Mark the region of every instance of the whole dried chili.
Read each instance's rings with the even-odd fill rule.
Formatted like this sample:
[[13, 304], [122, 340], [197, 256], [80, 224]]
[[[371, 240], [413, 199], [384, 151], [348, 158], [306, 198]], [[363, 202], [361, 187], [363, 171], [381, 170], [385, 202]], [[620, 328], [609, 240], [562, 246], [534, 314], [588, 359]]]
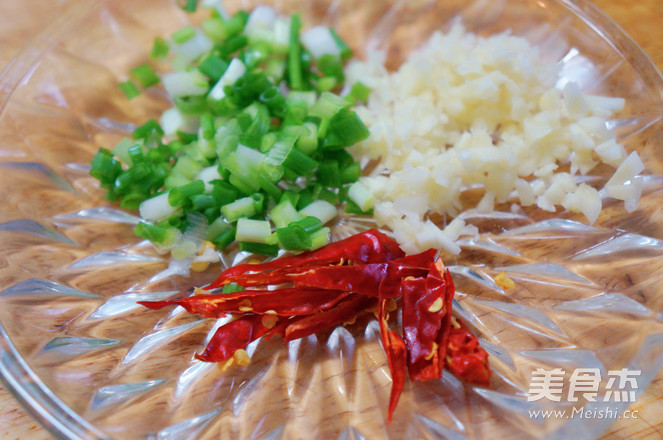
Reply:
[[364, 263], [379, 262], [388, 262], [400, 258], [405, 255], [396, 242], [383, 233], [374, 228], [364, 232], [330, 244], [315, 251], [308, 252], [293, 256], [282, 258], [259, 264], [241, 264], [227, 269], [212, 283], [207, 287], [211, 289], [219, 287], [234, 280], [240, 282], [235, 278], [248, 272], [261, 272], [281, 269], [287, 267], [299, 267], [316, 265], [320, 266], [336, 264], [345, 261]]
[[282, 316], [307, 315], [331, 308], [350, 294], [346, 291], [336, 291], [311, 288], [307, 289], [291, 288], [278, 290], [278, 296], [271, 290], [247, 290], [230, 294], [201, 294], [179, 299], [138, 303], [153, 309], [158, 309], [171, 305], [179, 305], [185, 308], [189, 313], [196, 313], [208, 318], [221, 318], [230, 313], [248, 313], [265, 314], [270, 313]]
[[298, 287], [315, 287], [325, 289], [334, 289], [350, 291], [361, 294], [378, 297], [379, 291], [376, 286], [381, 287], [383, 291], [382, 297], [395, 297], [400, 296], [398, 289], [385, 289], [387, 285], [398, 285], [401, 279], [408, 277], [425, 276], [428, 272], [428, 268], [435, 258], [435, 250], [430, 250], [419, 254], [409, 256], [385, 263], [375, 263], [341, 266], [331, 266], [313, 267], [306, 271], [291, 274], [288, 278]]

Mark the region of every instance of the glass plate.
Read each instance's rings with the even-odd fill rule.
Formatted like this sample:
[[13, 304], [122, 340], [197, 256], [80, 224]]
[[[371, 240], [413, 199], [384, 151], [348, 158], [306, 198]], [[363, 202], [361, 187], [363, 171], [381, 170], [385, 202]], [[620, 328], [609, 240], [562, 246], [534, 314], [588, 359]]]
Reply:
[[[390, 66], [396, 66], [435, 29], [447, 29], [452, 21], [460, 18], [469, 30], [485, 36], [509, 29], [539, 46], [546, 59], [563, 64], [563, 81], [575, 80], [587, 93], [626, 97], [626, 108], [609, 123], [628, 150], [637, 150], [647, 165], [644, 194], [638, 210], [627, 215], [622, 204], [606, 199], [599, 222], [588, 227], [579, 216], [564, 212], [553, 215], [535, 210], [466, 218], [481, 229], [481, 238], [464, 242], [461, 255], [444, 259], [457, 279], [457, 311], [476, 329], [490, 353], [494, 377], [489, 390], [463, 385], [448, 373], [442, 380], [407, 385], [391, 425], [384, 423], [391, 381], [375, 321], [367, 320], [286, 345], [276, 338], [250, 345], [251, 365], [222, 372], [214, 365], [193, 360], [218, 323], [175, 310], [149, 311], [135, 305], [136, 300], [163, 298], [215, 278], [218, 268], [187, 278], [162, 274], [168, 262], [131, 234], [136, 218], [106, 203], [88, 172], [88, 161], [100, 146], [110, 147], [139, 123], [158, 114], [168, 103], [161, 91], [151, 89], [129, 104], [116, 87], [130, 68], [145, 61], [155, 35], [168, 35], [188, 20], [172, 1], [67, 1], [63, 12], [25, 49], [0, 79], [2, 111], [0, 122], [0, 286], [0, 371], [7, 387], [57, 437], [77, 439], [294, 438], [340, 439], [385, 438], [594, 438], [615, 419], [532, 417], [530, 410], [570, 408], [570, 404], [527, 400], [531, 374], [536, 369], [564, 368], [566, 385], [575, 368], [598, 368], [602, 373], [623, 368], [639, 370], [638, 393], [651, 381], [663, 362], [663, 225], [662, 136], [663, 80], [646, 56], [620, 29], [585, 0], [306, 1], [274, 2], [283, 12], [302, 11], [304, 22], [333, 24], [361, 54], [367, 48], [387, 49]], [[335, 232], [344, 235], [367, 226], [360, 218], [342, 219]], [[623, 411], [628, 403], [580, 402], [575, 407]], [[492, 280], [504, 270], [518, 287], [505, 293]], [[229, 3], [229, 9], [253, 7], [252, 2]], [[243, 256], [224, 254], [226, 264]]]

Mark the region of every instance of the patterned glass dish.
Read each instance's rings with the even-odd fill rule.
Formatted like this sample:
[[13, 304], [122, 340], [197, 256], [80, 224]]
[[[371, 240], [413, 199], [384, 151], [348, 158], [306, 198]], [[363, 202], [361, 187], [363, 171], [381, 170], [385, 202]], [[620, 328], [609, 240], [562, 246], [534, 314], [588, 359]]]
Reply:
[[[175, 309], [151, 312], [136, 305], [137, 300], [164, 298], [213, 279], [219, 267], [187, 278], [163, 274], [168, 262], [132, 235], [135, 217], [108, 204], [88, 173], [88, 161], [100, 146], [109, 146], [167, 106], [167, 99], [155, 89], [129, 103], [116, 87], [130, 68], [145, 61], [155, 35], [169, 35], [188, 19], [173, 1], [71, 1], [0, 77], [0, 287], [0, 372], [7, 387], [55, 437], [77, 439], [228, 439], [531, 438], [595, 438], [615, 419], [606, 418], [535, 418], [531, 409], [569, 409], [570, 403], [527, 400], [532, 370], [562, 368], [568, 375], [576, 368], [640, 370], [638, 393], [648, 385], [663, 363], [663, 120], [663, 80], [648, 58], [617, 26], [585, 0], [370, 0], [274, 1], [282, 12], [302, 11], [305, 24], [330, 23], [362, 54], [366, 48], [387, 49], [389, 65], [395, 67], [435, 29], [444, 29], [459, 18], [469, 30], [485, 36], [509, 29], [539, 46], [545, 59], [563, 64], [563, 80], [575, 80], [589, 93], [625, 97], [627, 106], [609, 123], [628, 150], [637, 150], [647, 166], [642, 200], [636, 212], [626, 213], [622, 204], [606, 199], [600, 219], [591, 227], [575, 214], [532, 210], [466, 218], [483, 232], [478, 240], [464, 240], [461, 255], [445, 258], [457, 281], [457, 311], [475, 328], [491, 355], [494, 377], [489, 390], [463, 385], [448, 373], [441, 381], [407, 385], [391, 425], [385, 423], [390, 376], [375, 320], [366, 320], [286, 345], [276, 338], [250, 345], [251, 365], [226, 371], [193, 359], [218, 324]], [[364, 228], [367, 222], [347, 217], [334, 228], [337, 237]], [[628, 403], [600, 402], [577, 402], [586, 409], [623, 411]], [[504, 270], [517, 286], [505, 293], [492, 279]], [[229, 9], [253, 7], [252, 1], [228, 2]], [[242, 256], [226, 253], [223, 260], [228, 265]], [[591, 178], [606, 179], [600, 171]]]

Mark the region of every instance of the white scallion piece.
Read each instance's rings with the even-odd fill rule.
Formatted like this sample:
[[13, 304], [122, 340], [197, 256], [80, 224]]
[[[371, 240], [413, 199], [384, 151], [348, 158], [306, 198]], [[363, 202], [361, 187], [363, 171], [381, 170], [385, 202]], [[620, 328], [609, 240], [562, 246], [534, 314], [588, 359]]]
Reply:
[[140, 216], [145, 220], [157, 222], [173, 215], [179, 208], [172, 207], [168, 202], [168, 192], [162, 194], [144, 201], [140, 204], [139, 208]]
[[302, 43], [315, 59], [318, 59], [325, 55], [329, 55], [340, 56], [341, 51], [338, 45], [332, 35], [329, 28], [322, 26], [315, 26], [301, 34], [300, 38]]
[[242, 61], [236, 58], [233, 58], [230, 63], [227, 69], [223, 75], [210, 91], [208, 96], [212, 99], [217, 100], [222, 100], [225, 96], [224, 86], [234, 84], [236, 80], [243, 76], [246, 71], [246, 68]]
[[323, 224], [326, 224], [337, 216], [337, 208], [330, 203], [324, 200], [316, 200], [299, 211], [301, 215], [306, 216], [310, 216], [318, 218]]
[[204, 95], [209, 89], [207, 79], [204, 74], [197, 70], [193, 70], [186, 72], [176, 72], [167, 74], [163, 76], [162, 81], [168, 95], [172, 98], [176, 98], [186, 96], [197, 96]]

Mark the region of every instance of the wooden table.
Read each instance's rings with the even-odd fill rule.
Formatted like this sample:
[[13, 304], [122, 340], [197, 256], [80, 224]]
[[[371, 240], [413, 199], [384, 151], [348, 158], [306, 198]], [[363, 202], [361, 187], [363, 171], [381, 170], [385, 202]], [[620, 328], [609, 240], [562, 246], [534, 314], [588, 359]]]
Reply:
[[[663, 27], [660, 22], [663, 17], [663, 0], [640, 0], [636, 1], [612, 0], [594, 0], [596, 4], [617, 22], [647, 52], [659, 69], [663, 71]], [[56, 2], [49, 2], [48, 7], [31, 8], [32, 2], [16, 2], [9, 0], [1, 0], [0, 5], [0, 68], [6, 66], [30, 37], [40, 30], [57, 12], [59, 7]], [[663, 370], [631, 409], [639, 411], [639, 419], [621, 419], [608, 428], [600, 440], [628, 440], [659, 439], [663, 438]], [[0, 385], [0, 440], [40, 440], [52, 438], [35, 420], [22, 409], [9, 392]]]

